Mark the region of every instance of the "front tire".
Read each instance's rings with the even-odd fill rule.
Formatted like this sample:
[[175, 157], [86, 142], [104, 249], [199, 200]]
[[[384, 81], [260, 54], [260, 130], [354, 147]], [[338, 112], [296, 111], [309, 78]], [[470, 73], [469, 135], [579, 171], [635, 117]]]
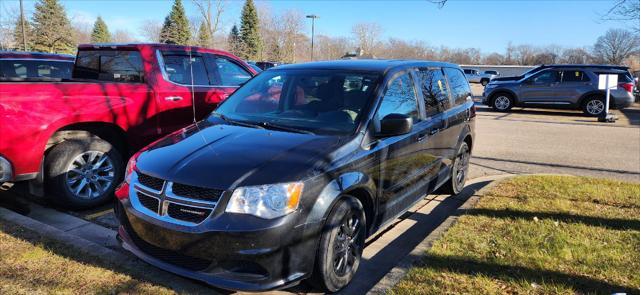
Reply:
[[596, 117], [599, 116], [603, 115], [605, 111], [605, 100], [603, 97], [597, 96], [592, 96], [584, 101], [582, 107], [583, 112], [588, 116]]
[[510, 110], [514, 105], [514, 100], [512, 96], [508, 94], [502, 93], [498, 93], [500, 94], [495, 95], [492, 100], [491, 103], [492, 108], [496, 111], [501, 112], [506, 112]]
[[351, 280], [358, 269], [365, 241], [366, 227], [366, 222], [363, 207], [359, 200], [350, 196], [344, 196], [335, 204], [331, 212], [323, 229], [321, 236], [319, 248], [316, 259], [317, 263], [312, 279], [312, 283], [317, 287], [325, 291], [334, 292], [338, 291], [347, 285]]
[[456, 158], [454, 160], [451, 171], [450, 179], [438, 189], [438, 193], [451, 195], [455, 195], [460, 193], [464, 188], [467, 177], [469, 165], [469, 161], [471, 154], [468, 144], [464, 140], [459, 147]]
[[54, 146], [46, 156], [44, 165], [45, 183], [49, 194], [53, 195], [53, 202], [63, 207], [75, 209], [83, 209], [93, 207], [104, 203], [110, 199], [123, 176], [123, 161], [119, 152], [108, 142], [96, 137], [66, 140]]

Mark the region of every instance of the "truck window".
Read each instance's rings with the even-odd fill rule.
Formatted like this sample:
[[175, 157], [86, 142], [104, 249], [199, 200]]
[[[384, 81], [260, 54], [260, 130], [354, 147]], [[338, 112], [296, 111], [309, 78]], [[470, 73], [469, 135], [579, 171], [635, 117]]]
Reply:
[[206, 86], [210, 85], [210, 83], [204, 61], [203, 57], [199, 55], [192, 55], [190, 60], [190, 56], [186, 53], [163, 52], [162, 55], [163, 60], [162, 63], [164, 65], [163, 69], [163, 73], [168, 80], [175, 83], [183, 85], [192, 85], [192, 78], [191, 74], [193, 71], [193, 85]]
[[33, 59], [35, 60], [0, 60], [0, 77], [5, 78], [58, 78], [67, 79], [71, 78], [72, 62], [61, 61], [41, 60]]
[[447, 76], [449, 83], [452, 95], [454, 99], [454, 105], [458, 105], [464, 103], [471, 92], [469, 85], [466, 78], [460, 70], [455, 68], [444, 68], [444, 71]]
[[449, 107], [449, 96], [445, 77], [440, 69], [421, 69], [417, 72], [421, 85], [421, 89], [425, 103], [426, 115], [429, 117], [435, 115]]
[[78, 53], [73, 74], [73, 78], [120, 82], [139, 83], [144, 81], [144, 76], [143, 72], [142, 59], [140, 53], [136, 51], [95, 50], [83, 50]]
[[220, 86], [239, 86], [251, 78], [251, 74], [243, 68], [235, 63], [226, 58], [217, 56], [211, 58], [210, 68], [216, 69], [214, 71], [214, 81], [213, 85]]

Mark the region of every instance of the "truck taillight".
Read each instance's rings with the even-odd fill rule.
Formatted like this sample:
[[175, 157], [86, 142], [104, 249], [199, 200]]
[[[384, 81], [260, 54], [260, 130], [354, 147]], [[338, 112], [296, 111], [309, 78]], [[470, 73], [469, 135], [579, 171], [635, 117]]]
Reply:
[[618, 86], [625, 89], [628, 92], [632, 93], [634, 88], [634, 84], [632, 83], [619, 83], [619, 85]]

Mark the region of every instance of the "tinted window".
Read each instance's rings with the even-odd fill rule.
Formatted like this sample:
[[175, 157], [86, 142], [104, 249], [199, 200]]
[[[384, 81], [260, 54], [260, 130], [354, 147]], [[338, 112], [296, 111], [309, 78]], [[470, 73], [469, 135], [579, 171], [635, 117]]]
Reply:
[[457, 105], [464, 103], [471, 94], [471, 89], [470, 89], [468, 81], [460, 70], [455, 68], [443, 68], [449, 82], [450, 89], [454, 100], [454, 104]]
[[410, 77], [408, 73], [405, 73], [391, 81], [389, 84], [379, 108], [377, 117], [379, 120], [392, 113], [403, 114], [413, 118], [415, 122], [419, 120], [418, 110], [415, 90]]
[[80, 51], [77, 56], [75, 69], [73, 74], [75, 78], [86, 79], [121, 82], [143, 82], [143, 72], [142, 59], [139, 52], [135, 51], [105, 51]]
[[559, 71], [553, 70], [547, 70], [535, 75], [532, 79], [534, 83], [541, 84], [555, 83], [560, 81], [560, 76]]
[[432, 116], [442, 111], [445, 107], [449, 106], [449, 95], [446, 82], [445, 77], [440, 69], [420, 69], [418, 73], [422, 93], [425, 104], [426, 112], [427, 116]]
[[190, 56], [186, 54], [163, 53], [163, 57], [164, 71], [168, 79], [173, 82], [184, 85], [192, 85], [192, 71], [193, 73], [193, 85], [208, 85], [210, 84], [204, 61], [202, 56], [198, 56], [192, 55], [190, 60]]
[[71, 78], [71, 74], [73, 63], [71, 62], [41, 60], [0, 60], [0, 77], [5, 78], [38, 78], [42, 77], [51, 78], [60, 78], [67, 79]]
[[226, 58], [220, 57], [213, 57], [213, 63], [215, 70], [214, 85], [223, 86], [238, 86], [242, 84], [251, 78], [251, 74], [243, 68], [235, 63], [231, 61]]
[[265, 122], [275, 125], [310, 131], [323, 134], [346, 134], [353, 133], [368, 102], [371, 98], [379, 76], [367, 74], [335, 71], [328, 70], [306, 71], [294, 70], [290, 71], [270, 70], [262, 73], [242, 86], [221, 104], [213, 115], [221, 114], [230, 119], [238, 121], [260, 123]]
[[562, 75], [563, 82], [589, 82], [590, 80], [588, 76], [583, 71], [571, 70], [565, 70], [567, 71], [563, 71], [563, 77]]

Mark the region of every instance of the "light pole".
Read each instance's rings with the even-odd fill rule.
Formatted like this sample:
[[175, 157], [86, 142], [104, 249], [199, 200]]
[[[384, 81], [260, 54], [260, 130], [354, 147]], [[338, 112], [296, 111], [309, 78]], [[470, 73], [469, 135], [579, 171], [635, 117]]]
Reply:
[[27, 51], [26, 39], [25, 30], [24, 12], [23, 9], [23, 2], [24, 1], [20, 0], [20, 14], [21, 28], [22, 34], [23, 50], [26, 51]]
[[311, 61], [315, 60], [314, 59], [314, 31], [315, 19], [318, 19], [319, 17], [319, 16], [312, 14], [311, 15], [307, 15], [306, 18], [310, 18], [312, 21], [312, 28], [311, 47]]

